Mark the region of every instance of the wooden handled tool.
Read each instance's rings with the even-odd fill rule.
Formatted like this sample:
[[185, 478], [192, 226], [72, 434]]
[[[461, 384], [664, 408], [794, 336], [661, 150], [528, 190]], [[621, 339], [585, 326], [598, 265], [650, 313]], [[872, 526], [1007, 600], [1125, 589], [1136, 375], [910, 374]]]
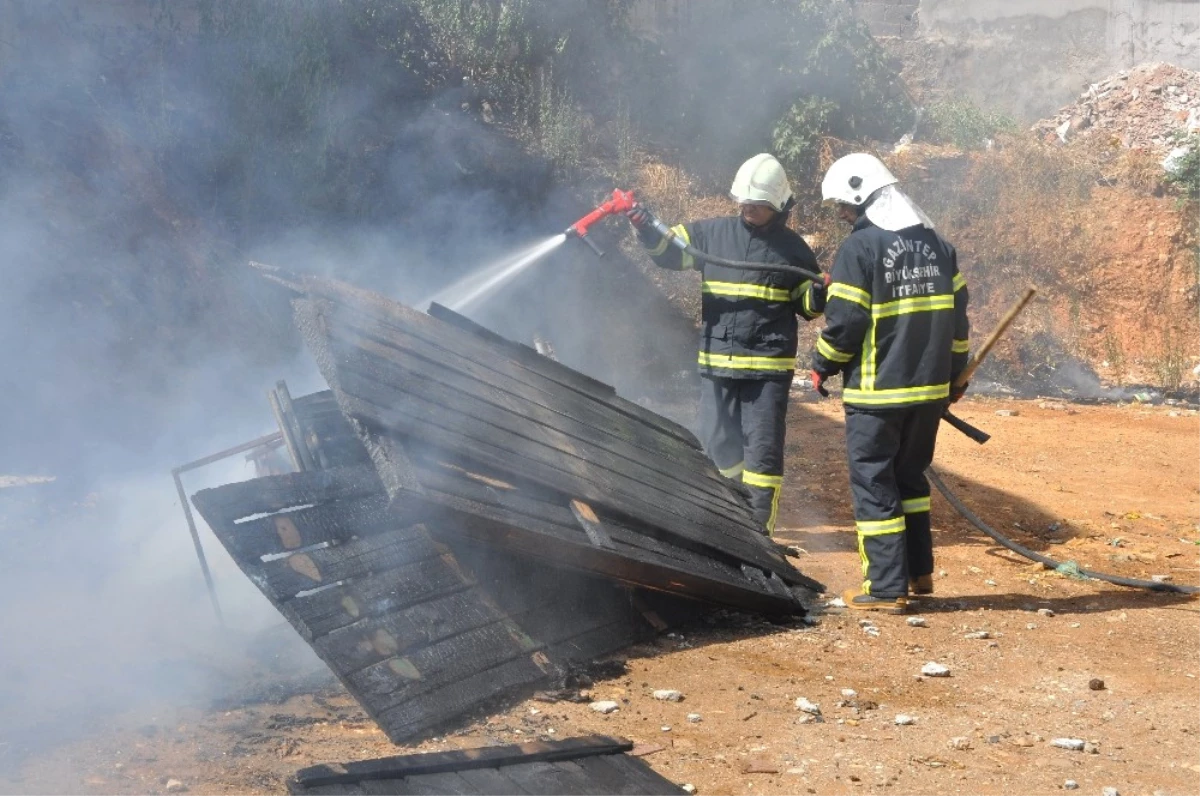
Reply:
[[[965, 385], [1003, 334], [1036, 293], [1036, 288], [1031, 286], [1027, 288], [1021, 297], [1008, 311], [993, 331], [970, 359], [964, 369], [956, 379], [953, 386], [960, 387]], [[952, 414], [947, 406], [943, 413], [943, 420], [981, 445], [991, 439], [988, 434]]]

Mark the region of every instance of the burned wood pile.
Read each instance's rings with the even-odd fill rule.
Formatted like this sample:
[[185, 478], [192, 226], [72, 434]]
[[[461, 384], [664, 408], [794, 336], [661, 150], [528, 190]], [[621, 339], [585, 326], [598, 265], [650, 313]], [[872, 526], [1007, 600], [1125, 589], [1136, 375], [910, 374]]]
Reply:
[[271, 276], [295, 291], [295, 320], [332, 391], [292, 400], [282, 384], [270, 401], [296, 471], [200, 491], [192, 500], [234, 559], [311, 645], [394, 742], [428, 731], [502, 695], [561, 675], [576, 663], [613, 653], [705, 608], [727, 607], [777, 615], [802, 615], [803, 601], [824, 588], [793, 568], [775, 545], [759, 533], [741, 494], [716, 472], [689, 431], [616, 395], [613, 389], [437, 306], [428, 315], [342, 284], [276, 272]]
[[643, 760], [626, 754], [635, 748], [631, 742], [601, 736], [589, 736], [562, 740], [403, 756], [304, 768], [288, 782], [289, 793], [306, 795], [329, 794], [543, 794], [684, 794], [685, 790], [653, 771]]

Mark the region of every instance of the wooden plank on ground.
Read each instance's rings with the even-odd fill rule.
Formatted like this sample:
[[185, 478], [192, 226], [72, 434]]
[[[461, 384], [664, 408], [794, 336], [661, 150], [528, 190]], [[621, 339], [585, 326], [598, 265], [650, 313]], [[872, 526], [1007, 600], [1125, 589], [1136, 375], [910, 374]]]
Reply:
[[644, 760], [623, 755], [600, 755], [574, 760], [589, 776], [610, 787], [610, 794], [677, 794], [685, 792], [680, 787], [653, 771]]
[[524, 794], [528, 793], [504, 773], [505, 769], [495, 768], [482, 768], [478, 769], [468, 769], [457, 771], [458, 775], [471, 784], [481, 796], [508, 796]]
[[429, 774], [503, 767], [524, 762], [569, 760], [622, 753], [634, 748], [631, 741], [600, 735], [590, 735], [554, 741], [532, 741], [528, 743], [386, 757], [369, 760], [308, 767], [297, 772], [293, 779], [297, 784], [308, 788], [337, 784], [349, 784], [380, 779], [391, 779]]

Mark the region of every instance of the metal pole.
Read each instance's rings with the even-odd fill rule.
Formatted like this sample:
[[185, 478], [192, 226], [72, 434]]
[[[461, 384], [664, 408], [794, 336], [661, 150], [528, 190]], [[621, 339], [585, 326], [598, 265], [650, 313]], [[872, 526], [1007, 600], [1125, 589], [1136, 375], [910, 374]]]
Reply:
[[304, 431], [295, 412], [295, 408], [285, 381], [278, 380], [275, 391], [285, 422], [290, 424], [291, 433], [294, 437], [298, 453], [304, 465], [303, 469], [309, 471], [317, 469], [316, 463], [308, 446], [308, 442], [304, 435]]
[[213, 579], [208, 565], [188, 498], [184, 489], [181, 477], [183, 473], [211, 464], [239, 453], [278, 444], [285, 437], [280, 433], [276, 432], [182, 465], [173, 469], [172, 474], [180, 501], [215, 614], [219, 623], [224, 626], [223, 616], [216, 593]]
[[219, 624], [224, 625], [223, 615], [220, 607], [211, 573], [207, 563], [205, 555], [191, 509], [189, 501], [183, 487], [180, 470], [176, 468], [172, 473], [180, 500], [183, 508], [189, 529], [211, 602]]
[[298, 444], [282, 408], [279, 398], [275, 390], [268, 390], [267, 394], [272, 412], [281, 431], [283, 439], [288, 450], [290, 457], [297, 472], [303, 472], [307, 469], [300, 454]]

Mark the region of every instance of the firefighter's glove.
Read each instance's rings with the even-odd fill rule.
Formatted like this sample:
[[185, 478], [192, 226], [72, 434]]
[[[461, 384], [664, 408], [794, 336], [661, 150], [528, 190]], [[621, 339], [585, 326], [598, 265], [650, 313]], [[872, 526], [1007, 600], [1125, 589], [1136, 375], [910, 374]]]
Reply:
[[810, 373], [812, 388], [823, 397], [829, 397], [830, 395], [829, 391], [824, 386], [824, 382], [826, 377], [814, 369]]
[[650, 226], [654, 220], [654, 216], [647, 208], [640, 204], [636, 203], [628, 210], [624, 213], [634, 227], [641, 231]]
[[820, 282], [813, 281], [809, 289], [808, 305], [807, 309], [813, 316], [823, 314], [826, 304], [827, 294], [827, 290], [830, 283], [830, 276], [824, 273], [824, 279]]
[[969, 386], [969, 382], [965, 382], [960, 386], [956, 386], [952, 382], [949, 395], [949, 400], [951, 404], [958, 402], [962, 398]]

